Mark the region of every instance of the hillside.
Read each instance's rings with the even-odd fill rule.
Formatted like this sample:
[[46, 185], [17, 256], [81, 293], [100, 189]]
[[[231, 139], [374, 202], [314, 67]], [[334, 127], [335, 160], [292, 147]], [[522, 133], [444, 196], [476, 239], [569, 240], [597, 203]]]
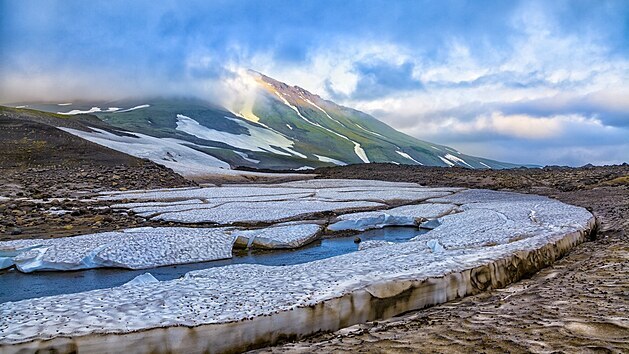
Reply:
[[1, 191], [4, 194], [20, 193], [38, 198], [65, 193], [60, 189], [65, 184], [78, 184], [91, 189], [124, 189], [187, 186], [193, 184], [169, 169], [147, 160], [137, 158], [83, 139], [57, 128], [90, 131], [91, 127], [113, 130], [94, 116], [64, 116], [26, 109], [14, 109], [0, 106], [0, 168], [3, 172], [0, 179]]
[[226, 108], [196, 98], [151, 98], [109, 102], [27, 103], [22, 105], [66, 116], [93, 114], [109, 126], [135, 134], [133, 139], [121, 138], [121, 134], [102, 131], [83, 131], [70, 127], [65, 130], [81, 137], [135, 156], [147, 158], [170, 167], [183, 174], [196, 174], [208, 167], [226, 169], [240, 167], [263, 169], [311, 169], [320, 167], [375, 162], [435, 166], [458, 166], [477, 169], [491, 168], [496, 169], [515, 167], [515, 165], [467, 155], [449, 147], [422, 141], [399, 132], [368, 114], [335, 104], [296, 86], [291, 86], [250, 70], [242, 78], [250, 89], [239, 94]]

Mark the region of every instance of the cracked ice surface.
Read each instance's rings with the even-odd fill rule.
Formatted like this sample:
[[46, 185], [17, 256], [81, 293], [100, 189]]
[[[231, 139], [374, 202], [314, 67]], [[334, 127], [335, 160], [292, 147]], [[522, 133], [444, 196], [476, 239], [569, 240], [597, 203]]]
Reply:
[[316, 224], [293, 224], [287, 225], [281, 224], [277, 226], [260, 229], [234, 232], [235, 237], [242, 237], [247, 240], [248, 247], [252, 245], [256, 248], [276, 249], [291, 248], [297, 248], [305, 245], [313, 241], [317, 238], [318, 234], [322, 227]]
[[429, 188], [414, 187], [416, 188], [354, 188], [332, 189], [323, 189], [316, 192], [316, 197], [323, 199], [327, 199], [337, 201], [365, 200], [381, 202], [392, 201], [422, 201], [427, 199], [447, 196], [453, 192], [441, 190], [432, 190]]
[[151, 219], [156, 220], [171, 221], [185, 223], [195, 223], [206, 222], [222, 224], [272, 222], [293, 218], [309, 214], [330, 211], [339, 211], [372, 208], [383, 207], [384, 205], [379, 203], [363, 201], [347, 202], [338, 202], [302, 199], [304, 200], [297, 200], [248, 203], [243, 204], [239, 203], [226, 203], [210, 209], [199, 209], [176, 212], [164, 213]]
[[443, 203], [428, 204], [410, 205], [379, 211], [362, 212], [340, 215], [334, 223], [328, 226], [328, 230], [334, 231], [349, 230], [354, 230], [361, 231], [389, 226], [415, 226], [424, 219], [438, 218], [457, 209], [456, 205]]
[[241, 197], [215, 198], [213, 203], [183, 203], [185, 204], [163, 202], [159, 205], [149, 205], [153, 203], [147, 203], [147, 205], [143, 205], [140, 203], [134, 203], [136, 206], [129, 208], [139, 215], [145, 217], [151, 216], [157, 214], [161, 214], [169, 212], [174, 212], [198, 209], [210, 209], [226, 203], [259, 202], [293, 200], [308, 197], [312, 195], [312, 193], [298, 193], [287, 195], [282, 194], [274, 195], [268, 195], [249, 197]]
[[[559, 240], [570, 231], [583, 230], [591, 223], [592, 215], [582, 208], [567, 205], [547, 198], [483, 191], [463, 191], [438, 202], [461, 204], [462, 212], [440, 217], [441, 225], [410, 242], [381, 246], [308, 263], [286, 266], [269, 266], [242, 264], [191, 272], [181, 279], [144, 284], [140, 286], [126, 286], [5, 303], [0, 305], [0, 345], [61, 336], [75, 336], [110, 333], [127, 333], [146, 329], [173, 326], [195, 326], [239, 321], [322, 303], [364, 289], [376, 297], [385, 298], [396, 294], [389, 285], [438, 277], [485, 265], [489, 262], [506, 257], [516, 252], [537, 249]], [[23, 241], [19, 246], [28, 247]]]
[[115, 204], [111, 205], [111, 208], [116, 209], [124, 209], [145, 208], [150, 208], [152, 207], [157, 208], [166, 206], [179, 205], [203, 204], [203, 201], [199, 199], [190, 199], [186, 200], [171, 202], [139, 202], [125, 203]]
[[421, 187], [420, 184], [404, 182], [392, 182], [373, 180], [324, 179], [313, 179], [309, 180], [305, 180], [288, 182], [282, 184], [283, 186], [297, 188], [317, 189], [332, 188], [354, 187], [358, 186], [363, 187], [373, 187], [377, 188], [384, 187], [391, 187], [395, 188], [406, 187], [416, 188]]
[[169, 265], [231, 258], [234, 238], [226, 228], [213, 229], [172, 227], [170, 228], [140, 228], [62, 238], [39, 240], [24, 240], [0, 242], [0, 252], [10, 252], [14, 255], [12, 259], [19, 271], [28, 272], [46, 270], [72, 270], [105, 267], [117, 267], [133, 269], [141, 269]]
[[463, 212], [455, 214], [447, 215], [439, 219], [440, 225], [427, 234], [420, 235], [411, 240], [436, 239], [447, 250], [497, 245], [537, 236], [550, 234], [565, 233], [583, 228], [581, 221], [592, 216], [587, 210], [558, 202], [549, 198], [541, 196], [483, 190], [466, 190], [451, 196], [431, 200], [429, 201], [449, 202], [459, 204]]
[[235, 198], [240, 198], [244, 197], [250, 200], [256, 200], [251, 197], [262, 196], [303, 194], [305, 190], [296, 188], [284, 188], [277, 185], [278, 187], [261, 188], [257, 186], [241, 185], [231, 185], [224, 187], [183, 188], [127, 193], [110, 194], [101, 196], [99, 199], [104, 200], [121, 200], [125, 199], [146, 200], [163, 201], [189, 199], [203, 199], [212, 202], [219, 202], [226, 198], [233, 198], [227, 201], [240, 200]]

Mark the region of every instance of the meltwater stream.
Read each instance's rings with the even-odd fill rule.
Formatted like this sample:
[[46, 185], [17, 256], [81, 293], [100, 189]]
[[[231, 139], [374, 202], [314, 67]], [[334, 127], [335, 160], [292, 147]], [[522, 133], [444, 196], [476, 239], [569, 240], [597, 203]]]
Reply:
[[405, 227], [388, 227], [386, 228], [366, 231], [354, 236], [321, 239], [296, 250], [252, 251], [235, 251], [232, 259], [170, 266], [139, 270], [128, 270], [117, 268], [106, 268], [76, 271], [40, 272], [24, 274], [14, 269], [0, 271], [0, 303], [61, 294], [74, 293], [92, 290], [119, 286], [144, 273], [150, 273], [160, 281], [176, 279], [190, 271], [243, 263], [275, 266], [299, 264], [340, 255], [358, 250], [358, 245], [354, 243], [354, 239], [357, 235], [362, 241], [373, 240], [383, 240], [393, 242], [403, 242], [427, 231], [421, 229]]

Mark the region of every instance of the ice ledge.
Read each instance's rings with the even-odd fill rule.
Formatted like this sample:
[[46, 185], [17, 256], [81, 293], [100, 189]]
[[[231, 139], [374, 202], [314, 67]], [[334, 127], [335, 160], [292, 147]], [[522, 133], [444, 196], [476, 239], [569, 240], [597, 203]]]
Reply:
[[8, 267], [14, 264], [22, 272], [61, 270], [75, 270], [105, 267], [117, 267], [131, 269], [142, 269], [168, 265], [216, 260], [231, 258], [234, 239], [230, 229], [220, 228], [147, 227], [62, 238], [8, 241], [0, 243], [0, 265]]
[[13, 317], [6, 307], [0, 312], [5, 320], [0, 325], [0, 330], [3, 335], [0, 346], [3, 353], [29, 352], [39, 350], [52, 350], [62, 353], [79, 351], [140, 353], [157, 352], [215, 353], [238, 352], [273, 344], [284, 338], [299, 338], [322, 331], [332, 331], [358, 323], [390, 317], [408, 311], [418, 309], [474, 294], [493, 288], [501, 288], [549, 265], [567, 253], [596, 229], [596, 220], [592, 216], [582, 229], [538, 240], [532, 247], [507, 247], [491, 257], [478, 255], [472, 258], [459, 255], [446, 263], [451, 267], [450, 272], [437, 274], [432, 270], [419, 277], [415, 274], [393, 274], [383, 279], [353, 287], [342, 293], [288, 308], [279, 309], [262, 316], [251, 316], [235, 321], [196, 325], [181, 324], [141, 330], [93, 332], [70, 337], [36, 334], [28, 339], [7, 331], [8, 322]]

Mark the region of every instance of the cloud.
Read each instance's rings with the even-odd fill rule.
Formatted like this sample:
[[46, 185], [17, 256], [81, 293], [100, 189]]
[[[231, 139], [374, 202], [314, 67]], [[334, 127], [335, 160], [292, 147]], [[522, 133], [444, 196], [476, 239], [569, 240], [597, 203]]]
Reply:
[[396, 2], [373, 0], [340, 2], [323, 0], [295, 5], [287, 1], [188, 1], [184, 7], [178, 1], [37, 1], [7, 1], [0, 2], [0, 102], [80, 98], [96, 99], [146, 95], [194, 95], [231, 104], [235, 87], [249, 92], [249, 85], [239, 81], [238, 71], [249, 67], [292, 85], [298, 85], [326, 98], [364, 111], [417, 138], [453, 145], [461, 150], [508, 161], [534, 163], [566, 163], [628, 161], [629, 127], [629, 37], [627, 33], [628, 1], [540, 1], [436, 2], [432, 1]]
[[347, 92], [337, 92], [329, 80], [326, 85], [327, 91], [336, 99], [353, 99], [368, 100], [383, 97], [403, 91], [418, 90], [423, 88], [423, 84], [413, 76], [415, 66], [412, 62], [406, 61], [400, 64], [396, 64], [381, 60], [367, 61], [353, 63], [352, 70], [357, 79], [349, 95]]

